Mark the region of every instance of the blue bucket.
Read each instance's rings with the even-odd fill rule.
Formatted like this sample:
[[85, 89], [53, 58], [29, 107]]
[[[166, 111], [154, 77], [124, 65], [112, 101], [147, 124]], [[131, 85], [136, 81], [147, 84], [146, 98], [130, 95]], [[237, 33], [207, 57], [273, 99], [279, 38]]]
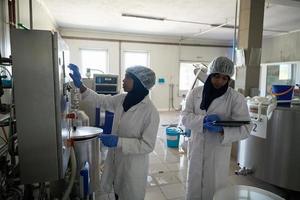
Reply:
[[293, 94], [294, 86], [290, 85], [272, 85], [272, 94], [276, 97], [278, 101], [287, 101], [285, 102], [278, 102], [277, 105], [279, 106], [286, 107], [290, 107], [292, 98], [293, 98]]
[[166, 130], [167, 146], [167, 147], [172, 148], [178, 148], [180, 135], [181, 134], [181, 130], [179, 128], [175, 127], [167, 127]]

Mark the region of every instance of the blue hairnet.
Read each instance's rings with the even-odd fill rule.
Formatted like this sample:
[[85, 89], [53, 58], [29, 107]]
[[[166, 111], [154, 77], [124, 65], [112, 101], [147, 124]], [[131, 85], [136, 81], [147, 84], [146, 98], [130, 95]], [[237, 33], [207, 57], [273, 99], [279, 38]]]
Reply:
[[154, 71], [149, 68], [142, 66], [134, 66], [126, 69], [126, 73], [129, 73], [133, 75], [138, 79], [139, 79], [144, 87], [149, 90], [151, 88], [154, 86], [156, 79], [156, 77]]
[[209, 74], [220, 73], [220, 74], [229, 75], [227, 76], [232, 77], [234, 73], [234, 65], [232, 61], [229, 58], [225, 57], [217, 57], [210, 63], [209, 68]]

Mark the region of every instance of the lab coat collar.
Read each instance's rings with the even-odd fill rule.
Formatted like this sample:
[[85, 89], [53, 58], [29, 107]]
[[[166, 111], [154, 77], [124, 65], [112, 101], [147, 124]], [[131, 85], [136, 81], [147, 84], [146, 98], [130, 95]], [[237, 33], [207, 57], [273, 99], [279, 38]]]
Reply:
[[[228, 87], [227, 91], [221, 96], [215, 99], [222, 100], [227, 96], [231, 89], [232, 88]], [[202, 87], [200, 91], [200, 92], [197, 93], [197, 97], [200, 98], [202, 98], [202, 95], [204, 87]]]
[[150, 101], [149, 95], [145, 96], [145, 97], [142, 101], [135, 105], [130, 108], [127, 112], [130, 111], [131, 112], [136, 110], [138, 106], [139, 107], [141, 104], [145, 104], [149, 101]]

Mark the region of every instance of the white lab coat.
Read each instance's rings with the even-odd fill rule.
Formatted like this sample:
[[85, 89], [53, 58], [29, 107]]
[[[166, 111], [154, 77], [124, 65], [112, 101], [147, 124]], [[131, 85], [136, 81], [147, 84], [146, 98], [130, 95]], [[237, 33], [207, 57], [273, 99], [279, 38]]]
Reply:
[[186, 106], [182, 113], [182, 122], [185, 127], [192, 130], [192, 133], [189, 145], [188, 155], [189, 159], [188, 166], [187, 189], [187, 200], [212, 200], [214, 192], [227, 185], [227, 179], [229, 172], [230, 155], [232, 142], [247, 138], [251, 131], [252, 125], [246, 125], [239, 127], [224, 127], [224, 137], [219, 133], [210, 132], [203, 128], [203, 120], [206, 115], [212, 114], [216, 114], [223, 120], [243, 120], [250, 121], [250, 118], [246, 102], [243, 96], [229, 87], [225, 94], [215, 99], [210, 105], [207, 112], [199, 108], [202, 100], [202, 95], [203, 87], [197, 87], [192, 90], [187, 99]]
[[155, 145], [159, 122], [159, 113], [149, 98], [149, 96], [147, 96], [139, 103], [130, 108], [127, 112], [124, 112], [122, 104], [126, 95], [127, 94], [121, 94], [113, 96], [107, 95], [100, 95], [89, 89], [82, 94], [83, 100], [87, 101], [97, 106], [109, 111], [114, 112], [114, 118], [112, 130], [112, 134], [119, 135], [118, 148], [109, 148], [106, 160], [105, 159], [104, 170], [101, 178], [100, 187], [102, 192], [109, 193], [112, 191], [112, 185], [115, 192], [119, 196], [119, 200], [140, 200], [144, 199], [147, 180], [149, 161], [149, 153], [153, 151]]

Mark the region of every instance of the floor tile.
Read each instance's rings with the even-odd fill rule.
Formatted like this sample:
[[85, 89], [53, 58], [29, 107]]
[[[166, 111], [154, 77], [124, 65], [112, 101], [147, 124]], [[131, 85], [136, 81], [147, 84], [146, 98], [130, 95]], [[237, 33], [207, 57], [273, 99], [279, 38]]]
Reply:
[[151, 153], [149, 157], [150, 162], [149, 160], [150, 164], [158, 164], [156, 163], [162, 164], [162, 162], [159, 158], [155, 153]]
[[166, 199], [161, 190], [159, 187], [150, 187], [152, 188], [147, 188], [146, 193], [145, 200], [166, 200]]
[[169, 184], [180, 183], [180, 181], [175, 173], [169, 172], [165, 173], [163, 173], [153, 174], [154, 179], [155, 179], [159, 186], [160, 185], [164, 185]]
[[147, 187], [151, 187], [156, 186], [158, 185], [155, 179], [154, 177], [153, 179], [153, 175], [148, 175], [147, 178]]
[[181, 184], [171, 184], [169, 185], [161, 186], [161, 189], [163, 193], [166, 197], [167, 199], [171, 199], [183, 197], [185, 196], [185, 190], [183, 185]]
[[185, 170], [180, 170], [176, 172], [173, 173], [176, 173], [178, 179], [183, 183], [185, 183], [187, 179], [187, 171]]
[[161, 164], [157, 163], [159, 164], [153, 164], [149, 166], [149, 174], [153, 174], [162, 172], [166, 172], [169, 171], [169, 170], [165, 164]]

